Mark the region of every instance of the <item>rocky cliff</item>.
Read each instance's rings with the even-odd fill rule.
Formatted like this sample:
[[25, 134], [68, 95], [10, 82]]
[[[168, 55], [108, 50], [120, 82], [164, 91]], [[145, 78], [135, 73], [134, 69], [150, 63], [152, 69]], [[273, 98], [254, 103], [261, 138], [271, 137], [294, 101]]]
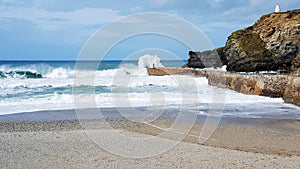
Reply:
[[293, 64], [292, 69], [293, 71], [296, 76], [299, 75], [300, 75], [300, 54], [298, 54], [298, 56], [293, 60]]
[[287, 70], [291, 70], [293, 59], [299, 54], [300, 44], [300, 10], [295, 10], [281, 13], [274, 13], [262, 16], [254, 25], [242, 30], [234, 32], [230, 35], [224, 48], [224, 52], [228, 60], [228, 64], [227, 69], [230, 71], [243, 71], [247, 72], [251, 71], [276, 70], [282, 69]]
[[227, 65], [227, 70], [231, 72], [246, 72], [269, 71], [274, 71], [283, 70], [290, 75], [264, 76], [244, 76], [234, 73], [205, 73], [210, 85], [231, 89], [242, 93], [260, 95], [272, 97], [283, 97], [285, 102], [294, 104], [300, 106], [300, 9], [290, 11], [277, 13], [273, 13], [262, 16], [255, 24], [247, 28], [234, 32], [229, 36], [225, 46], [211, 51], [197, 52], [189, 52], [190, 57], [185, 67], [197, 68], [214, 67], [220, 67], [220, 65]]
[[[298, 60], [294, 60], [299, 53], [300, 49], [300, 10], [292, 10], [292, 11], [268, 14], [263, 16], [253, 25], [245, 29], [234, 32], [229, 36], [225, 47], [213, 50], [215, 55], [216, 53], [224, 65], [227, 64], [227, 70], [237, 72], [248, 72], [278, 70], [294, 71], [298, 69], [299, 65], [299, 56]], [[208, 66], [202, 63], [204, 59], [211, 56], [211, 52], [205, 52], [195, 53], [190, 56], [187, 66], [190, 67], [197, 68], [210, 67], [214, 67], [208, 63]]]

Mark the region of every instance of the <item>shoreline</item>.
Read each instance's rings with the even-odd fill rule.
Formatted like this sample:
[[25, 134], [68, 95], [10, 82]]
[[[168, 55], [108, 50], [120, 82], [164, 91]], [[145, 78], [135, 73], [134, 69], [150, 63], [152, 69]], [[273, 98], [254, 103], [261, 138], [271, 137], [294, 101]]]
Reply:
[[[128, 112], [133, 110], [129, 107], [108, 107], [106, 108], [94, 108], [72, 109], [45, 110], [8, 114], [0, 115], [0, 122], [22, 122], [26, 121], [30, 122], [57, 121], [75, 121], [79, 119], [84, 121], [85, 120], [104, 120], [111, 119], [109, 120], [130, 118], [135, 119], [144, 118], [143, 114], [139, 114], [135, 113], [131, 114], [126, 114], [126, 118], [120, 111], [121, 108], [121, 111], [126, 111]], [[232, 110], [230, 109], [226, 110], [226, 104], [224, 104], [224, 109], [220, 116], [221, 120], [219, 125], [226, 125], [230, 123], [236, 124], [240, 124], [249, 125], [253, 121], [257, 122], [253, 124], [257, 125], [259, 121], [263, 122], [266, 121], [300, 121], [300, 116], [297, 114], [290, 115], [286, 114], [281, 115], [273, 113], [268, 115], [262, 114], [251, 114], [247, 116], [241, 116], [233, 114], [226, 114]], [[174, 120], [178, 116], [179, 112], [190, 111], [188, 112], [197, 114], [197, 117], [193, 123], [198, 124], [202, 124], [209, 115], [200, 113], [197, 112], [207, 111], [210, 109], [202, 109], [204, 110], [193, 109], [185, 110], [181, 109], [178, 112], [178, 108], [166, 108], [162, 107], [164, 108], [159, 117], [158, 120]], [[282, 110], [290, 110], [298, 109], [298, 107], [292, 104], [285, 103], [287, 107], [281, 107]], [[149, 107], [133, 107], [141, 112], [145, 111], [149, 112]], [[243, 106], [241, 107], [235, 107], [235, 109], [239, 109], [245, 107]], [[163, 109], [159, 106], [154, 108]], [[150, 111], [150, 115], [152, 111], [157, 111], [154, 109]], [[254, 113], [258, 109], [253, 109]], [[270, 103], [271, 107], [274, 103]], [[76, 113], [81, 113], [80, 115]]]
[[[276, 119], [258, 118], [260, 119], [250, 118], [222, 117], [220, 123], [210, 139], [202, 145], [207, 146], [247, 152], [284, 156], [300, 156], [300, 145], [298, 144], [300, 141], [300, 119]], [[109, 124], [114, 129], [155, 136], [163, 131], [168, 129], [170, 125], [174, 123], [174, 119], [163, 118], [155, 120], [150, 123], [141, 123], [133, 122], [124, 118], [115, 117], [117, 118], [91, 119], [85, 119], [80, 121], [75, 119], [67, 119], [61, 120], [66, 117], [60, 111], [61, 119], [44, 120], [46, 119], [38, 119], [38, 111], [35, 114], [35, 119], [19, 120], [8, 120], [0, 119], [0, 134], [8, 134], [32, 132], [59, 132], [72, 131], [95, 130], [103, 130], [108, 128], [103, 124]], [[205, 120], [207, 116], [199, 116], [188, 135], [183, 140], [183, 142], [199, 145], [198, 139]], [[184, 121], [179, 124], [185, 125]], [[44, 112], [50, 116], [49, 112]]]
[[[266, 119], [262, 118], [258, 119], [234, 118], [222, 117], [220, 124], [209, 139], [204, 143], [198, 143], [199, 135], [202, 129], [205, 116], [200, 116], [188, 134], [175, 147], [168, 151], [153, 157], [134, 159], [113, 154], [103, 149], [90, 138], [86, 132], [99, 132], [97, 140], [103, 138], [102, 132], [109, 130], [120, 133], [129, 137], [142, 137], [146, 138], [156, 136], [160, 139], [174, 140], [171, 135], [178, 134], [175, 130], [170, 131], [171, 138], [158, 136], [161, 133], [168, 129], [173, 123], [175, 119], [158, 119], [154, 121], [146, 123], [138, 123], [122, 118], [115, 118], [93, 119], [86, 119], [80, 122], [73, 119], [61, 119], [67, 117], [61, 112], [57, 113], [56, 120], [45, 120], [44, 117], [51, 117], [50, 111], [42, 113], [40, 120], [38, 117], [39, 112], [32, 113], [31, 117], [36, 117], [30, 120], [0, 119], [0, 165], [6, 168], [48, 168], [49, 166], [55, 168], [170, 168], [177, 166], [183, 168], [218, 168], [299, 168], [300, 164], [300, 120], [276, 119]], [[65, 110], [65, 115], [70, 117], [70, 110]], [[187, 125], [184, 123], [178, 123], [181, 125]], [[123, 140], [113, 140], [121, 142]], [[110, 127], [106, 127], [108, 123]]]

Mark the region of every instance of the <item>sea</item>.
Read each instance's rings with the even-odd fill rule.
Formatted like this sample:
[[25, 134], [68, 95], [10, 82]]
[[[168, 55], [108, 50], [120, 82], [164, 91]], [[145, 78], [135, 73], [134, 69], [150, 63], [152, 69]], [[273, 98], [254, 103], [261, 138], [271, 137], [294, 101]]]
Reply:
[[[181, 67], [185, 61], [161, 60], [156, 56], [143, 56], [138, 60], [118, 61], [114, 60], [94, 61], [80, 61], [81, 65], [80, 70], [75, 69], [79, 61], [0, 61], [0, 116], [13, 114], [46, 111], [54, 111], [75, 109], [76, 105], [75, 101], [76, 95], [80, 95], [91, 89], [95, 92], [93, 96], [95, 103], [94, 107], [87, 106], [86, 108], [112, 108], [121, 107], [147, 108], [155, 106], [162, 107], [166, 110], [178, 109], [183, 107], [189, 111], [202, 115], [208, 115], [212, 106], [216, 101], [212, 96], [216, 93], [222, 93], [223, 99], [217, 101], [221, 107], [221, 115], [225, 117], [256, 118], [293, 119], [300, 119], [300, 111], [299, 107], [289, 104], [284, 103], [283, 99], [241, 94], [231, 90], [218, 88], [208, 85], [208, 80], [204, 77], [193, 77], [184, 75], [164, 76], [149, 76], [146, 67]], [[76, 71], [83, 73], [94, 72], [94, 83], [90, 84], [80, 85], [75, 84]], [[89, 65], [99, 63], [97, 70], [91, 70]], [[81, 92], [74, 92], [74, 88], [79, 89]]]

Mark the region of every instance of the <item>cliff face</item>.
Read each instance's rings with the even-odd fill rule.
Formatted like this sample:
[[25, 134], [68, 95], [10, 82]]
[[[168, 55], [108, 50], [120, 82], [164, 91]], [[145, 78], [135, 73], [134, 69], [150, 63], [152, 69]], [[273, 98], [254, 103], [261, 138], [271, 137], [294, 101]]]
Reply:
[[294, 10], [282, 13], [274, 13], [262, 16], [254, 25], [242, 30], [237, 31], [231, 34], [228, 39], [224, 51], [228, 61], [228, 65], [227, 67], [228, 71], [234, 71], [238, 72], [242, 71], [247, 72], [270, 70], [275, 70], [283, 69], [288, 71], [292, 69], [292, 64], [295, 57], [299, 54], [300, 44], [300, 10]]
[[293, 64], [292, 69], [294, 73], [295, 71], [295, 74], [300, 75], [300, 52], [297, 57], [293, 60]]
[[194, 68], [214, 67], [215, 64], [205, 64], [203, 63], [205, 59], [211, 63], [213, 63], [212, 59], [206, 59], [212, 56], [220, 59], [223, 65], [227, 64], [227, 70], [237, 72], [274, 71], [280, 70], [293, 71], [298, 70], [300, 63], [300, 56], [298, 56], [298, 60], [294, 60], [299, 53], [300, 49], [300, 9], [286, 12], [268, 14], [263, 16], [253, 25], [245, 29], [234, 32], [229, 36], [225, 47], [216, 49], [211, 51], [199, 52], [189, 52], [190, 58], [186, 66]]
[[223, 48], [217, 48], [219, 49], [210, 50], [212, 51], [196, 52], [190, 51], [189, 54], [188, 64], [184, 65], [183, 67], [197, 68], [214, 67], [220, 67], [227, 64], [227, 60], [226, 57], [223, 52]]

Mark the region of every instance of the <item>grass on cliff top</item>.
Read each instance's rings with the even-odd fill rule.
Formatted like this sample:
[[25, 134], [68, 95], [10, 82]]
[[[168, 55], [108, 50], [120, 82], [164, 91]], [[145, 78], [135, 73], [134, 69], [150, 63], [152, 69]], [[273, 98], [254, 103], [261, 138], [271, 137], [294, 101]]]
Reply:
[[259, 36], [257, 33], [252, 32], [251, 28], [247, 28], [247, 29], [237, 31], [232, 33], [231, 38], [232, 38], [236, 39], [239, 43], [239, 44], [243, 51], [245, 51], [249, 56], [249, 54], [260, 55], [270, 56], [270, 52], [265, 48], [266, 44], [265, 43]]
[[260, 17], [260, 18], [256, 23], [260, 22], [264, 22], [264, 20], [268, 18], [272, 15], [274, 16], [275, 15], [282, 18], [283, 19], [287, 19], [286, 21], [290, 20], [299, 21], [300, 17], [300, 9], [296, 9], [298, 10], [290, 10], [285, 12], [275, 13], [266, 14]]
[[271, 14], [266, 14], [262, 16], [261, 16], [259, 20], [256, 22], [260, 22], [264, 20], [269, 17], [270, 17]]

